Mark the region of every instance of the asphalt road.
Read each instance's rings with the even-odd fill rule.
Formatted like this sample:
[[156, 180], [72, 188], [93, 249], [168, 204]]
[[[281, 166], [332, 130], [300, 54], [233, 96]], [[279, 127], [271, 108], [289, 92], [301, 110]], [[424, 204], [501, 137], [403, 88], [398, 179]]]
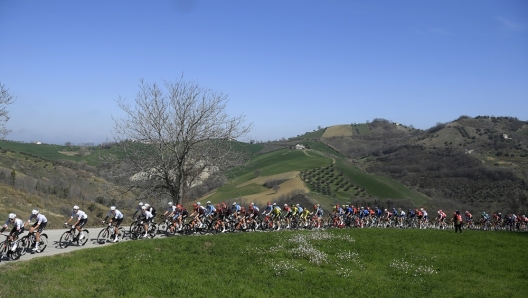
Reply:
[[[93, 248], [111, 245], [115, 243], [108, 242], [105, 244], [99, 244], [96, 240], [99, 233], [104, 227], [100, 227], [98, 228], [88, 228], [89, 234], [88, 240], [84, 246], [71, 245], [65, 248], [59, 248], [59, 240], [62, 234], [68, 230], [66, 228], [60, 229], [47, 229], [42, 232], [48, 235], [48, 245], [43, 252], [38, 253], [29, 251], [18, 260], [8, 260], [4, 259], [0, 262], [0, 266], [9, 263], [24, 261], [39, 257], [55, 255], [81, 249]], [[126, 236], [124, 241], [130, 241], [130, 239]], [[128, 230], [127, 225], [124, 229]], [[27, 232], [23, 234], [23, 235], [27, 235]], [[5, 239], [3, 236], [1, 239]], [[155, 237], [160, 237], [159, 235]]]

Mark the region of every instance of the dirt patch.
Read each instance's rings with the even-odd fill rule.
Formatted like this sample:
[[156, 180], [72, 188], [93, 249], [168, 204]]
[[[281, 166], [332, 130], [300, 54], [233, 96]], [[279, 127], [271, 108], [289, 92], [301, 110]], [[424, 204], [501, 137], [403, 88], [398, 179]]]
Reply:
[[334, 126], [328, 127], [323, 134], [322, 138], [339, 137], [346, 137], [351, 136], [353, 135], [353, 131], [351, 126], [349, 125], [336, 125]]
[[247, 205], [251, 202], [254, 202], [258, 206], [265, 206], [268, 201], [273, 202], [277, 201], [280, 196], [288, 194], [294, 190], [303, 190], [307, 193], [309, 193], [309, 189], [305, 187], [303, 182], [300, 178], [296, 177], [280, 184], [280, 189], [276, 192], [272, 189], [267, 190], [263, 192], [256, 194], [245, 196], [242, 198], [241, 205]]

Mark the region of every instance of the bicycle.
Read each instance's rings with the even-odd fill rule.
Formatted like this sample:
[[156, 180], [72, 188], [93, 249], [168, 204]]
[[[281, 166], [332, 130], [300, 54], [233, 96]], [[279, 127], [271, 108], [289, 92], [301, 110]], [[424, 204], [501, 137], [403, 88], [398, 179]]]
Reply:
[[[140, 239], [144, 238], [145, 234], [145, 230], [143, 221], [136, 221], [134, 226], [131, 231], [130, 237], [134, 240]], [[157, 232], [157, 226], [155, 223], [151, 222], [148, 226], [148, 230], [147, 237], [153, 238], [156, 236]]]
[[[68, 231], [64, 232], [61, 236], [59, 242], [59, 247], [61, 248], [65, 248], [75, 243], [78, 246], [84, 246], [88, 240], [89, 238], [89, 231], [86, 229], [81, 230], [84, 234], [84, 238], [80, 239], [79, 240], [80, 236], [79, 233], [76, 233], [76, 228], [75, 226], [71, 226]], [[69, 227], [68, 225], [64, 225], [64, 227]]]
[[[36, 237], [35, 232], [34, 232], [22, 237], [20, 241], [24, 248], [22, 255], [24, 255], [27, 251], [36, 247]], [[40, 237], [39, 246], [38, 250], [34, 250], [37, 252], [43, 252], [47, 246], [48, 242], [48, 238], [47, 234], [41, 232]]]
[[[97, 237], [97, 243], [102, 244], [106, 243], [107, 241], [115, 239], [116, 235], [115, 234], [115, 228], [111, 223], [103, 222], [105, 221], [101, 222], [108, 225], [100, 231]], [[118, 241], [120, 241], [124, 239], [125, 233], [124, 229], [121, 227], [118, 228], [118, 233], [117, 237]]]
[[170, 231], [170, 229], [173, 224], [173, 222], [170, 217], [166, 216], [168, 217], [163, 218], [165, 219], [157, 225], [157, 230], [156, 234], [160, 234], [163, 233], [167, 234], [167, 231]]
[[[9, 240], [9, 235], [7, 235], [1, 234], [7, 238], [1, 243], [0, 244], [0, 262], [5, 258], [9, 260], [18, 260], [21, 255], [21, 251], [25, 248], [20, 246], [19, 240]], [[17, 248], [13, 249], [13, 247], [15, 244]]]

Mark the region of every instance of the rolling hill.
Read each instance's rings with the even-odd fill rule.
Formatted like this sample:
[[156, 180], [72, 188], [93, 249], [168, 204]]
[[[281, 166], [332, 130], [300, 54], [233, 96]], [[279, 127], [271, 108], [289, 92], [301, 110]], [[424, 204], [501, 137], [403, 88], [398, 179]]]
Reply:
[[[448, 123], [440, 123], [426, 131], [376, 118], [372, 122], [329, 127], [285, 140], [262, 143], [234, 143], [238, 151], [249, 153], [252, 157], [245, 166], [232, 169], [225, 184], [200, 197], [194, 197], [193, 201], [231, 202], [264, 204], [269, 201], [280, 203], [322, 204], [328, 209], [336, 203], [369, 206], [412, 208], [420, 206], [448, 209], [468, 209], [474, 212], [499, 210], [526, 213], [528, 204], [528, 122], [508, 117], [463, 117]], [[102, 169], [113, 165], [102, 162], [99, 157], [112, 148], [90, 147], [84, 148], [53, 145], [41, 145], [2, 141], [0, 145], [0, 186], [3, 194], [0, 200], [0, 217], [5, 216], [9, 210], [26, 213], [35, 206], [57, 215], [57, 222], [66, 215], [72, 204], [83, 204], [95, 218], [103, 216], [109, 204], [117, 204], [132, 211], [136, 203], [134, 195], [107, 177]], [[305, 145], [305, 150], [294, 150], [296, 144]], [[165, 203], [152, 199], [155, 204]]]

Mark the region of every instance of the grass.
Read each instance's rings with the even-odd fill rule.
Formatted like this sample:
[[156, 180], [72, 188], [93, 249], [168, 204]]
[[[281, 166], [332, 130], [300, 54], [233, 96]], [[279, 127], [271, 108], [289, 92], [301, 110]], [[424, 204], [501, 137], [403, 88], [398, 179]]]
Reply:
[[120, 243], [99, 248], [82, 250], [51, 257], [4, 265], [0, 297], [16, 296], [67, 297], [79, 292], [84, 297], [165, 297], [174, 295], [200, 297], [293, 297], [325, 297], [351, 295], [374, 295], [378, 297], [523, 297], [528, 289], [527, 259], [524, 254], [528, 240], [527, 233], [466, 231], [460, 235], [451, 231], [379, 229], [348, 229], [340, 230], [231, 234], [197, 237], [178, 237]]
[[356, 184], [366, 189], [369, 194], [376, 197], [386, 199], [411, 199], [417, 206], [424, 205], [429, 199], [424, 195], [406, 187], [402, 184], [387, 177], [371, 175], [362, 171], [355, 166], [344, 160], [336, 160], [336, 167], [351, 179]]

